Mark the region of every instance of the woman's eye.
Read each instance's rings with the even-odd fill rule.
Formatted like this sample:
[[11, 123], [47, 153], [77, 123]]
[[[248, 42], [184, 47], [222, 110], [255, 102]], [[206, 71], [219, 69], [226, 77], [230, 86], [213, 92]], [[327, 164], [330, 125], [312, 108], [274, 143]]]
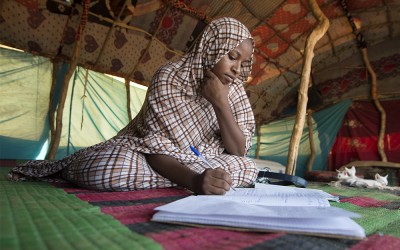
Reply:
[[241, 66], [241, 67], [245, 67], [245, 66], [250, 64], [250, 62], [248, 61], [246, 61], [242, 63]]
[[235, 57], [232, 55], [228, 54], [229, 59], [231, 60], [235, 60]]

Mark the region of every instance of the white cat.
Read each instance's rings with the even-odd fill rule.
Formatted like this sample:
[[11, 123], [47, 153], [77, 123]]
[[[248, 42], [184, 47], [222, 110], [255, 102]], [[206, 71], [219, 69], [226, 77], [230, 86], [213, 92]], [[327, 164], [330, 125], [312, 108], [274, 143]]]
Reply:
[[345, 184], [349, 185], [353, 182], [354, 182], [353, 178], [350, 176], [347, 170], [347, 167], [346, 169], [342, 171], [338, 170], [335, 170], [338, 172], [337, 176], [338, 182], [337, 180], [338, 184]]
[[388, 177], [388, 173], [386, 176], [382, 176], [377, 173], [376, 175], [375, 173], [375, 180], [381, 183], [382, 183], [383, 186], [387, 186], [388, 184], [388, 179], [387, 181]]
[[388, 182], [387, 179], [388, 175], [384, 176], [386, 177], [381, 176], [377, 173], [376, 172], [375, 179], [376, 180], [368, 179], [357, 178], [357, 180], [352, 184], [357, 187], [374, 188], [381, 188], [387, 186]]
[[387, 186], [388, 182], [387, 179], [388, 175], [384, 176], [380, 176], [377, 172], [375, 175], [375, 180], [370, 179], [366, 179], [360, 178], [356, 176], [356, 169], [353, 165], [351, 168], [345, 168], [345, 170], [348, 174], [351, 180], [350, 186], [354, 186], [359, 187], [374, 188], [378, 188], [382, 187]]
[[377, 173], [375, 175], [375, 180], [369, 179], [364, 179], [356, 176], [356, 170], [354, 166], [350, 168], [345, 167], [345, 170], [341, 171], [337, 170], [338, 174], [337, 176], [338, 180], [335, 184], [335, 186], [339, 186], [339, 185], [343, 184], [351, 186], [369, 188], [380, 188], [386, 187], [388, 183], [387, 179], [388, 175], [384, 176], [382, 176]]

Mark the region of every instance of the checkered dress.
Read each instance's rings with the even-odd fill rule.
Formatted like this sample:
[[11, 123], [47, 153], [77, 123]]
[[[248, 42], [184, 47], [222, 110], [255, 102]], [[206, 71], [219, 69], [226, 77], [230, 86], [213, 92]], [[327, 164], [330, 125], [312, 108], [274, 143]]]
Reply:
[[[236, 47], [244, 40], [252, 36], [244, 25], [232, 18], [221, 18], [212, 22], [205, 30], [194, 48], [177, 62], [167, 64], [157, 71], [148, 90], [146, 99], [140, 112], [131, 122], [114, 137], [109, 140], [81, 150], [59, 161], [32, 161], [14, 168], [11, 172], [33, 177], [43, 177], [58, 173], [65, 179], [83, 187], [100, 190], [119, 191], [169, 187], [176, 185], [160, 175], [152, 169], [146, 161], [145, 154], [160, 154], [172, 156], [185, 166], [198, 173], [202, 173], [206, 168], [191, 151], [189, 146], [195, 146], [212, 165], [223, 169], [230, 173], [233, 181], [233, 186], [245, 186], [251, 184], [256, 178], [257, 172], [254, 162], [246, 158], [224, 153], [224, 146], [221, 138], [217, 119], [211, 104], [198, 93], [206, 71], [212, 69], [217, 62], [232, 49]], [[242, 73], [230, 86], [228, 98], [232, 112], [246, 139], [246, 150], [250, 150], [252, 137], [255, 127], [253, 113], [248, 99], [242, 84], [247, 78], [251, 69], [251, 61], [242, 66]]]

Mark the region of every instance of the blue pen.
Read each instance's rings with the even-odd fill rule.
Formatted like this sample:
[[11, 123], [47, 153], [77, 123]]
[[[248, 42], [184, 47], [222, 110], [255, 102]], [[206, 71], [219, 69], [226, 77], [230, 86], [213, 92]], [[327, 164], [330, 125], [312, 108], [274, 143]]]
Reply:
[[[209, 167], [212, 169], [214, 169], [214, 167], [199, 153], [201, 152], [198, 152], [196, 148], [192, 146], [190, 146], [190, 148], [196, 155], [197, 156], [201, 159], [203, 163], [204, 163]], [[234, 189], [232, 190], [236, 191], [232, 186], [231, 189]]]
[[201, 154], [192, 146], [190, 146], [190, 148], [203, 162], [204, 163], [209, 167], [212, 169], [214, 169], [214, 168]]

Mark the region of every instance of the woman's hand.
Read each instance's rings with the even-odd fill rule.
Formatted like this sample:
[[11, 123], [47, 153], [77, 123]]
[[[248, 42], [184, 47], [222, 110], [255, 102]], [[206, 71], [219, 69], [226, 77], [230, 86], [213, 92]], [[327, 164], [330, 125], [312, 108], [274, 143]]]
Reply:
[[197, 176], [195, 186], [195, 194], [218, 195], [222, 195], [226, 193], [230, 188], [232, 184], [232, 180], [230, 175], [227, 172], [220, 168], [215, 169], [207, 169], [201, 174]]
[[146, 160], [152, 168], [164, 177], [175, 183], [192, 191], [197, 194], [225, 194], [230, 188], [232, 183], [231, 176], [227, 172], [220, 168], [214, 169], [207, 169], [200, 175], [189, 168], [183, 165], [172, 156], [152, 154], [146, 154]]
[[202, 81], [200, 92], [202, 96], [214, 106], [226, 105], [230, 104], [228, 103], [229, 85], [227, 84], [223, 84], [216, 75], [212, 72], [211, 71], [207, 71], [203, 83]]
[[212, 72], [208, 71], [205, 78], [203, 83], [201, 85], [200, 92], [203, 97], [212, 104], [215, 113], [217, 118], [225, 151], [230, 154], [240, 156], [244, 156], [245, 152], [245, 147], [246, 139], [243, 133], [239, 127], [233, 115], [229, 102], [228, 98], [229, 90], [229, 84], [225, 84], [221, 82], [219, 78]]

